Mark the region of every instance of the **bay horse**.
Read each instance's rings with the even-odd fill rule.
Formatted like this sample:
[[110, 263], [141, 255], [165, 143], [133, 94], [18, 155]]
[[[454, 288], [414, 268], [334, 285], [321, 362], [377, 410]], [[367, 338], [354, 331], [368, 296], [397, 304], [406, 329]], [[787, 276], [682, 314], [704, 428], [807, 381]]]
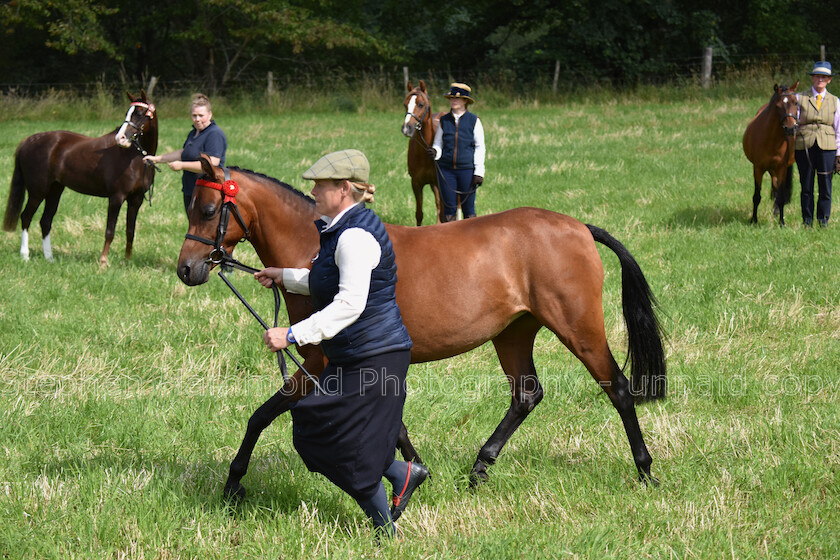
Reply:
[[[23, 140], [15, 151], [15, 163], [3, 226], [6, 231], [14, 231], [19, 217], [22, 229], [20, 253], [24, 260], [29, 260], [28, 231], [33, 217], [40, 204], [45, 201], [44, 211], [40, 221], [44, 256], [49, 262], [53, 260], [50, 238], [52, 224], [65, 186], [82, 194], [108, 198], [108, 208], [104, 246], [99, 259], [100, 265], [107, 265], [110, 246], [113, 240], [119, 212], [124, 202], [128, 205], [126, 225], [126, 259], [131, 257], [137, 216], [146, 192], [151, 188], [155, 170], [142, 162], [144, 155], [156, 153], [158, 139], [158, 122], [155, 106], [147, 100], [145, 90], [137, 97], [127, 92], [130, 103], [123, 122], [117, 129], [99, 137], [90, 137], [67, 131], [53, 131], [37, 133]], [[24, 209], [24, 200], [28, 192], [28, 199]]]
[[[544, 396], [533, 360], [534, 337], [544, 325], [579, 359], [608, 396], [622, 420], [640, 481], [657, 483], [650, 470], [652, 460], [644, 442], [635, 409], [635, 400], [656, 399], [666, 396], [666, 368], [660, 326], [654, 310], [655, 300], [637, 262], [626, 248], [604, 230], [551, 211], [533, 208], [520, 208], [472, 219], [417, 228], [386, 224], [398, 265], [397, 302], [413, 342], [412, 363], [439, 360], [461, 354], [492, 340], [513, 395], [505, 417], [480, 450], [471, 471], [470, 485], [482, 483], [506, 442]], [[201, 166], [208, 179], [196, 190], [189, 214], [189, 228], [178, 258], [177, 275], [188, 287], [207, 283], [211, 269], [230, 255], [240, 240], [248, 239], [264, 266], [307, 268], [319, 250], [319, 235], [313, 221], [318, 218], [312, 198], [286, 184], [246, 169], [213, 167], [205, 156]], [[285, 385], [251, 415], [240, 449], [232, 462], [224, 492], [227, 497], [242, 499], [246, 493], [241, 483], [260, 433], [315, 385], [298, 369]], [[617, 254], [622, 270], [622, 305], [629, 338], [628, 357], [633, 375], [629, 383], [613, 356], [606, 338], [602, 300], [604, 269], [595, 242], [603, 244]], [[281, 290], [292, 325], [314, 312], [309, 297]], [[306, 345], [297, 348], [309, 373], [318, 376], [326, 365], [320, 346]], [[397, 446], [406, 460], [420, 460], [403, 424]]]
[[436, 113], [432, 112], [430, 99], [424, 81], [420, 79], [419, 86], [412, 87], [411, 82], [407, 81], [407, 89], [408, 93], [403, 102], [406, 113], [401, 129], [402, 133], [409, 138], [407, 159], [412, 188], [415, 197], [416, 207], [415, 217], [417, 227], [423, 224], [423, 190], [425, 185], [429, 185], [435, 198], [436, 212], [437, 210], [436, 223], [443, 222], [443, 211], [435, 163], [433, 159], [429, 157], [426, 151], [433, 143], [436, 129], [440, 118], [444, 113], [440, 112]]
[[780, 226], [784, 226], [784, 205], [790, 202], [792, 191], [792, 169], [795, 153], [794, 146], [798, 116], [798, 104], [796, 98], [796, 90], [799, 84], [798, 79], [789, 89], [787, 85], [774, 85], [774, 92], [769, 102], [761, 107], [746, 128], [743, 138], [743, 149], [747, 158], [753, 165], [754, 186], [752, 224], [757, 223], [757, 211], [761, 198], [761, 187], [764, 173], [769, 171], [771, 178], [771, 195], [774, 201], [774, 213], [778, 212]]

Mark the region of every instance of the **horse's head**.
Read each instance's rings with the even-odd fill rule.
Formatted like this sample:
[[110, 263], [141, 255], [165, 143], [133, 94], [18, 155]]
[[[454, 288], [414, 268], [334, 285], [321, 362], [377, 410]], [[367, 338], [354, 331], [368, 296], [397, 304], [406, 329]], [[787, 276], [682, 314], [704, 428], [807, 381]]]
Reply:
[[796, 98], [796, 90], [800, 81], [797, 80], [792, 86], [782, 85], [774, 85], [774, 97], [773, 104], [780, 120], [781, 125], [784, 130], [786, 135], [790, 137], [795, 136], [798, 125], [798, 104]]
[[[134, 146], [141, 152], [155, 153], [157, 145], [157, 119], [155, 106], [148, 101], [144, 90], [136, 97], [127, 92], [128, 97], [131, 103], [126, 113], [123, 124], [116, 133], [115, 140], [120, 147], [127, 148]], [[152, 145], [145, 145], [141, 142], [146, 135], [152, 138]]]
[[404, 100], [404, 104], [406, 113], [404, 121], [401, 128], [402, 132], [405, 136], [409, 137], [422, 126], [425, 119], [431, 115], [431, 105], [424, 81], [422, 79], [417, 87], [412, 87], [411, 82], [407, 82], [407, 87], [408, 93]]
[[208, 280], [210, 270], [230, 256], [238, 243], [248, 238], [250, 234], [248, 227], [252, 213], [250, 204], [241, 204], [248, 195], [242, 195], [238, 185], [244, 176], [240, 173], [234, 178], [228, 168], [213, 167], [206, 155], [202, 154], [201, 163], [205, 176], [197, 181], [192, 200], [188, 209], [189, 227], [178, 259], [177, 274], [184, 284], [192, 286], [204, 283]]

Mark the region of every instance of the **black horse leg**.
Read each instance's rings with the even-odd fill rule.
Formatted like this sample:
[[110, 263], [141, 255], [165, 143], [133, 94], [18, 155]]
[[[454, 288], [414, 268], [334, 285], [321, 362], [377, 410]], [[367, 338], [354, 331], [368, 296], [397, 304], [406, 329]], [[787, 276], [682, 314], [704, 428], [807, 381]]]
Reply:
[[59, 186], [52, 188], [45, 200], [44, 210], [40, 221], [40, 225], [42, 233], [42, 245], [44, 252], [44, 258], [49, 261], [54, 261], [51, 246], [50, 234], [53, 220], [57, 212], [61, 195], [63, 191], [63, 187]]
[[633, 457], [639, 476], [640, 482], [658, 485], [659, 481], [651, 475], [652, 458], [645, 444], [635, 409], [635, 401], [629, 389], [629, 383], [616, 364], [615, 369], [615, 375], [609, 387], [604, 388], [623, 423]]
[[115, 230], [116, 224], [122, 204], [124, 200], [122, 197], [113, 197], [109, 199], [105, 236], [105, 242], [99, 261], [101, 265], [108, 265], [108, 253], [115, 234]]
[[401, 453], [402, 457], [407, 461], [410, 461], [418, 463], [423, 463], [419, 455], [416, 450], [410, 442], [407, 429], [404, 423], [402, 423], [400, 429], [397, 442], [397, 448]]
[[758, 208], [761, 198], [761, 188], [762, 184], [763, 172], [758, 176], [758, 170], [754, 170], [754, 183], [755, 185], [753, 197], [753, 212], [751, 220], [753, 224], [757, 223], [757, 212]]
[[295, 398], [290, 397], [290, 393], [282, 389], [257, 409], [248, 421], [247, 430], [240, 448], [230, 466], [229, 475], [224, 488], [225, 497], [237, 500], [245, 499], [245, 489], [240, 482], [245, 475], [254, 449], [261, 433], [281, 414], [288, 411]]
[[126, 231], [126, 241], [125, 258], [128, 259], [131, 257], [133, 249], [133, 243], [135, 236], [137, 216], [143, 201], [143, 195], [141, 192], [139, 195], [135, 195], [127, 200]]
[[511, 403], [505, 416], [491, 436], [480, 450], [470, 473], [470, 486], [474, 487], [488, 479], [487, 467], [493, 464], [504, 446], [528, 415], [543, 398], [543, 389], [537, 377], [532, 354], [534, 338], [541, 325], [530, 315], [525, 315], [516, 320], [493, 340], [502, 367], [511, 385], [512, 393]]

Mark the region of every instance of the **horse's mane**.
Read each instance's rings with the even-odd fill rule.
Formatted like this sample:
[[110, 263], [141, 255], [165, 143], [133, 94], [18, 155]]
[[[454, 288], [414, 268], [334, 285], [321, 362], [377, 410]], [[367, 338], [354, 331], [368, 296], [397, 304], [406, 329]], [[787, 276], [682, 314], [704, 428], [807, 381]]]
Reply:
[[275, 178], [266, 175], [261, 173], [233, 166], [228, 168], [242, 173], [247, 174], [268, 182], [274, 185], [285, 189], [300, 197], [310, 203], [314, 204], [314, 199], [304, 193], [300, 190]]

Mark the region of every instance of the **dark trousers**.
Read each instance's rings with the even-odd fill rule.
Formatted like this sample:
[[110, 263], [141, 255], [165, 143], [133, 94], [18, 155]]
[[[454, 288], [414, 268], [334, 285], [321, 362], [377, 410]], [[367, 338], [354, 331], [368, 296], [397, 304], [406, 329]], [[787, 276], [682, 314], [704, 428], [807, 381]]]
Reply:
[[455, 216], [457, 211], [458, 199], [459, 193], [465, 193], [460, 195], [460, 202], [462, 211], [465, 217], [472, 217], [476, 215], [475, 206], [475, 192], [471, 187], [472, 178], [474, 173], [474, 169], [447, 169], [439, 166], [439, 172], [438, 181], [440, 189], [441, 198], [444, 205], [444, 214], [447, 216]]
[[814, 177], [816, 172], [818, 187], [818, 198], [816, 204], [816, 215], [818, 222], [822, 225], [826, 225], [830, 217], [831, 203], [832, 176], [836, 151], [821, 150], [815, 143], [812, 147], [802, 150], [796, 150], [795, 157], [799, 173], [801, 188], [801, 204], [803, 221], [804, 225], [812, 225], [814, 213]]

